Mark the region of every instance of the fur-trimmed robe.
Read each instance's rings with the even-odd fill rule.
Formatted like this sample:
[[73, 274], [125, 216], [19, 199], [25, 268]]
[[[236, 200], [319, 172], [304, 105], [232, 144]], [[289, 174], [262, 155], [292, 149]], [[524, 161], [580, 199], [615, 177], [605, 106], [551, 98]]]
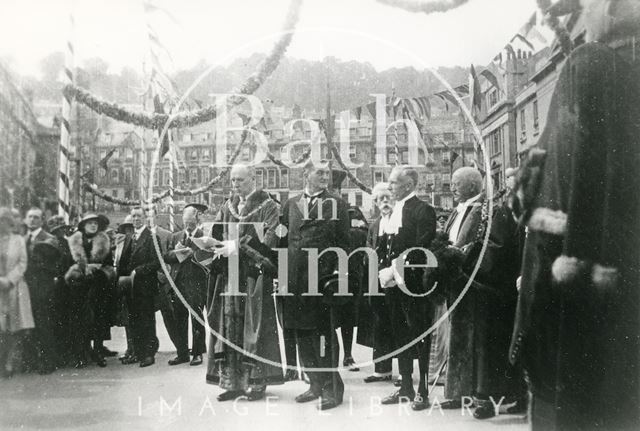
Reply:
[[93, 238], [91, 252], [87, 257], [83, 243], [83, 234], [79, 230], [67, 238], [72, 258], [75, 263], [70, 267], [65, 276], [65, 281], [70, 285], [81, 282], [86, 275], [86, 266], [89, 264], [102, 264], [100, 270], [105, 273], [109, 280], [115, 280], [115, 275], [110, 258], [111, 248], [110, 239], [106, 233], [99, 231]]

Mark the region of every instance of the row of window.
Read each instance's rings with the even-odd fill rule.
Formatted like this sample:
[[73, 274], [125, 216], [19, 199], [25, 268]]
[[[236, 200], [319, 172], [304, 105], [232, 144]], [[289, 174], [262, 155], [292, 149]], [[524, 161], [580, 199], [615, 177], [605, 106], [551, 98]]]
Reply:
[[[519, 119], [520, 125], [521, 141], [526, 140], [527, 134], [526, 108], [527, 107], [523, 107], [520, 111]], [[532, 104], [533, 130], [534, 134], [539, 132], [539, 124], [538, 101], [534, 100]]]

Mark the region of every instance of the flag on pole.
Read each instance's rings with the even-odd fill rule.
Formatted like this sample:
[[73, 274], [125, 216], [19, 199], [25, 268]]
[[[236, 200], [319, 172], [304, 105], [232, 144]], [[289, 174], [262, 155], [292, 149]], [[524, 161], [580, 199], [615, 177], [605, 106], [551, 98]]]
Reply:
[[471, 65], [470, 70], [469, 80], [469, 84], [468, 88], [470, 97], [470, 107], [473, 112], [474, 106], [479, 111], [481, 107], [481, 90], [478, 78], [473, 65]]

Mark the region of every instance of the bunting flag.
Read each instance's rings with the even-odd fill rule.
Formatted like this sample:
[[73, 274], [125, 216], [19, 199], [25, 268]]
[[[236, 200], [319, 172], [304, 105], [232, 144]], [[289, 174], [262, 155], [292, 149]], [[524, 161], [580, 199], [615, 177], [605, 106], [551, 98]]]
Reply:
[[422, 124], [424, 124], [425, 119], [431, 119], [431, 108], [430, 103], [427, 96], [422, 97], [403, 99], [405, 109], [409, 115], [409, 118]]
[[486, 80], [490, 82], [492, 86], [493, 86], [500, 91], [501, 91], [500, 85], [499, 84], [498, 79], [494, 73], [490, 70], [489, 69], [485, 69], [480, 72], [480, 75], [484, 77]]
[[387, 103], [387, 115], [389, 115], [393, 118], [394, 126], [393, 130], [394, 136], [394, 145], [395, 165], [401, 165], [400, 152], [400, 147], [397, 126], [395, 123], [396, 120], [397, 108], [401, 101], [401, 99], [396, 98], [395, 87], [393, 87], [391, 99]]
[[366, 105], [366, 108], [369, 113], [371, 117], [374, 121], [374, 125], [375, 124], [376, 114], [376, 104], [377, 103], [373, 102]]
[[106, 171], [108, 170], [108, 162], [113, 155], [116, 151], [118, 149], [114, 148], [113, 147], [98, 163], [98, 165]]
[[[58, 215], [63, 217], [66, 223], [70, 223], [70, 140], [71, 132], [70, 128], [71, 106], [72, 101], [70, 95], [63, 95], [61, 128], [59, 154], [58, 179]], [[64, 85], [73, 84], [74, 78], [73, 72], [74, 68], [74, 50], [73, 41], [74, 21], [73, 14], [70, 17], [70, 33], [65, 53], [65, 63], [63, 77]]]
[[354, 111], [357, 121], [360, 121], [361, 119], [362, 111], [362, 107], [356, 107]]
[[[178, 98], [178, 90], [174, 81], [170, 79], [165, 72], [160, 59], [162, 55], [168, 62], [172, 63], [171, 55], [161, 43], [157, 33], [152, 24], [153, 13], [162, 12], [177, 22], [166, 10], [152, 3], [152, 0], [146, 0], [143, 2], [149, 46], [150, 70], [149, 87], [146, 92], [150, 97], [153, 104], [153, 112], [158, 113], [165, 113], [165, 106], [169, 107], [166, 111], [171, 111]], [[174, 210], [174, 170], [176, 166], [176, 151], [171, 145], [171, 134], [168, 129], [162, 140], [160, 151], [160, 160], [169, 153], [169, 174], [168, 179], [169, 193], [168, 200], [169, 228], [173, 233], [176, 229]], [[158, 130], [158, 138], [160, 138], [162, 130]]]
[[481, 91], [480, 84], [473, 65], [470, 66], [469, 84], [470, 106], [473, 112], [474, 106], [479, 111], [481, 107]]

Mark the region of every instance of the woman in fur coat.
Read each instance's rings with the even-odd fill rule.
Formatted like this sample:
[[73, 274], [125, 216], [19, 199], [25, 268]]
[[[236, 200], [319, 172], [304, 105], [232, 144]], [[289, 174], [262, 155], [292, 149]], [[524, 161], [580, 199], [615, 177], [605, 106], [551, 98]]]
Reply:
[[[115, 275], [111, 250], [111, 243], [108, 235], [104, 232], [110, 222], [107, 217], [91, 213], [84, 216], [78, 225], [78, 230], [68, 238], [71, 255], [75, 263], [66, 273], [65, 278], [71, 292], [74, 321], [71, 326], [77, 341], [73, 349], [76, 359], [76, 368], [85, 367], [89, 355], [101, 368], [106, 366], [103, 341], [110, 338], [110, 328], [112, 324], [113, 314]], [[90, 344], [91, 339], [94, 343], [92, 351]]]

